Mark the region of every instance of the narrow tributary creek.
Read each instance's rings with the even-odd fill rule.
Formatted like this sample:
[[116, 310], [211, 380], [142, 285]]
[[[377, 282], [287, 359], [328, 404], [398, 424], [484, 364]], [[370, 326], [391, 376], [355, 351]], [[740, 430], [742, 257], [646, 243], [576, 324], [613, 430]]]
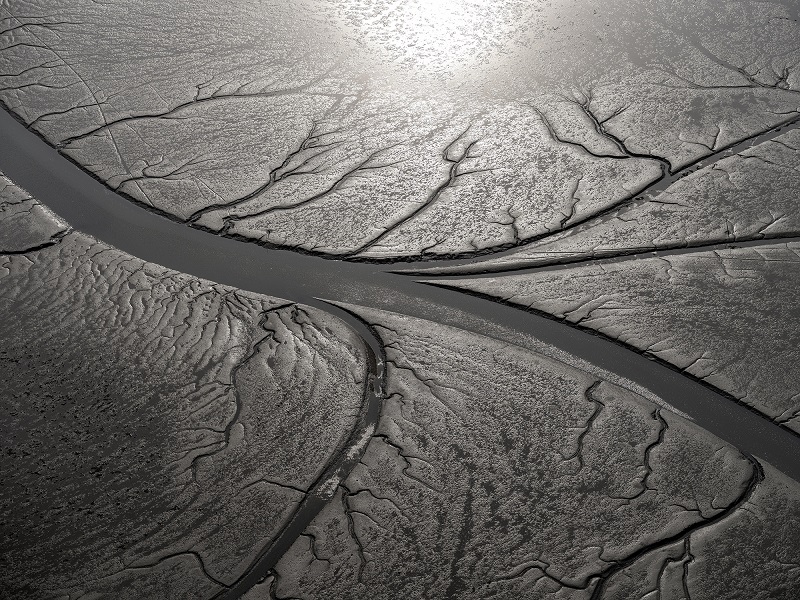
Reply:
[[[145, 209], [118, 195], [56, 151], [5, 111], [0, 110], [0, 170], [74, 227], [139, 258], [212, 281], [321, 308], [341, 318], [356, 330], [372, 351], [373, 373], [362, 414], [346, 445], [326, 469], [275, 542], [263, 551], [238, 582], [218, 596], [227, 600], [239, 597], [269, 571], [323, 506], [333, 490], [359, 460], [379, 416], [383, 384], [383, 351], [378, 341], [365, 324], [335, 303], [350, 303], [411, 315], [514, 343], [591, 372], [682, 412], [701, 426], [742, 451], [766, 461], [800, 482], [800, 437], [708, 387], [615, 342], [535, 314], [467, 294], [419, 283], [414, 276], [397, 274], [398, 265], [333, 260], [286, 250], [271, 249], [198, 230]], [[402, 269], [419, 269], [434, 263], [402, 263]], [[463, 265], [468, 261], [436, 261], [436, 266]]]

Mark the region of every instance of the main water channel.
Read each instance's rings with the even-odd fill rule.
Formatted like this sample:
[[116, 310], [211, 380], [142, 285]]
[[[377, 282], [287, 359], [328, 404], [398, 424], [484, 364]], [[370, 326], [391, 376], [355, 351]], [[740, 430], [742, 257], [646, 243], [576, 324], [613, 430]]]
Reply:
[[[684, 413], [701, 426], [742, 451], [767, 462], [800, 482], [800, 437], [695, 380], [608, 339], [526, 311], [455, 291], [419, 283], [413, 276], [394, 273], [398, 265], [333, 260], [286, 250], [271, 249], [199, 230], [148, 211], [118, 195], [56, 151], [4, 110], [0, 110], [0, 171], [76, 228], [139, 258], [204, 279], [321, 308], [345, 320], [362, 336], [375, 358], [376, 388], [380, 388], [382, 350], [378, 340], [359, 319], [329, 302], [355, 304], [406, 314], [511, 342], [588, 371]], [[218, 597], [235, 599], [264, 576], [324, 505], [324, 494], [311, 493], [275, 542], [266, 548], [241, 579]], [[351, 437], [350, 446], [325, 472], [315, 487], [324, 487], [331, 477], [341, 480], [352, 466], [354, 447], [362, 443], [378, 417], [380, 389], [370, 390], [362, 416]], [[433, 263], [403, 263], [402, 268], [416, 270]], [[436, 266], [466, 263], [437, 261]]]

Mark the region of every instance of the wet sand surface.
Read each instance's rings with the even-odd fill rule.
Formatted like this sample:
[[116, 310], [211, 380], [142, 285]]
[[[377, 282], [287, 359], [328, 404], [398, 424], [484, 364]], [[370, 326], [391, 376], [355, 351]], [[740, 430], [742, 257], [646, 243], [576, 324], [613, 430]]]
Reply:
[[44, 1], [0, 3], [0, 172], [0, 297], [2, 304], [4, 467], [9, 484], [0, 499], [3, 521], [0, 590], [16, 598], [459, 598], [637, 599], [664, 598], [792, 598], [798, 585], [800, 468], [797, 275], [800, 95], [797, 7], [779, 2], [694, 3], [689, 10], [649, 3], [435, 3], [291, 3], [261, 11], [235, 1], [227, 11], [178, 1], [167, 17], [147, 7], [90, 2], [51, 7]]

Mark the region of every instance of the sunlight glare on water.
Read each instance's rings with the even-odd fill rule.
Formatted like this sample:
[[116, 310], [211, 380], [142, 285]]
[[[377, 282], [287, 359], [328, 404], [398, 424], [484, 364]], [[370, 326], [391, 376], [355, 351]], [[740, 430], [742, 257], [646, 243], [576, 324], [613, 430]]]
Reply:
[[520, 29], [525, 20], [519, 18], [529, 12], [533, 3], [503, 0], [352, 0], [348, 2], [336, 2], [336, 9], [357, 39], [371, 51], [380, 53], [388, 61], [431, 71], [449, 70], [458, 65], [465, 66], [482, 60], [508, 43]]

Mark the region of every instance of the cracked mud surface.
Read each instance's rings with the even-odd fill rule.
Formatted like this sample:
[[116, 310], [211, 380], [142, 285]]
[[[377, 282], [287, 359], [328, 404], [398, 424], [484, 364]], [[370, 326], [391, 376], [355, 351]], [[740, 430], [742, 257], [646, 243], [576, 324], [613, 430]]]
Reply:
[[800, 148], [800, 12], [794, 1], [673, 2], [472, 0], [229, 2], [122, 3], [115, 0], [0, 0], [0, 104], [0, 223], [0, 598], [291, 600], [367, 598], [658, 600], [794, 600], [800, 587], [800, 391], [797, 387]]
[[[761, 599], [790, 597], [796, 593], [798, 567], [796, 550], [791, 550], [795, 543], [788, 540], [797, 536], [798, 522], [794, 516], [798, 510], [798, 484], [765, 465], [762, 474], [757, 474], [758, 482], [743, 502], [727, 517], [685, 536], [670, 546], [666, 546], [636, 567], [623, 570], [610, 580], [607, 589], [607, 598], [673, 598], [696, 599], [705, 598], [746, 598]], [[751, 565], [753, 575], [742, 577], [730, 576], [740, 570], [742, 564]], [[794, 574], [787, 579], [786, 572]]]
[[[0, 6], [0, 100], [26, 124], [111, 187], [151, 209], [210, 231], [319, 254], [374, 259], [472, 254], [524, 244], [635, 200], [641, 190], [745, 139], [756, 139], [800, 116], [796, 6], [774, 2], [732, 2], [721, 12], [711, 0], [678, 6], [654, 2], [566, 2], [556, 6], [508, 1], [489, 6], [475, 0], [442, 3], [320, 2], [293, 1], [253, 10], [250, 3], [173, 2], [167, 17], [151, 6], [80, 0], [73, 2], [6, 0]], [[751, 228], [780, 232], [781, 206], [762, 210]], [[689, 236], [720, 229], [709, 223]], [[710, 198], [706, 211], [720, 211]]]
[[[19, 340], [6, 329], [3, 360], [13, 366], [11, 391], [3, 406], [14, 444], [5, 450], [15, 471], [4, 496], [5, 512], [21, 522], [5, 532], [6, 588], [22, 597], [243, 598], [387, 597], [511, 598], [790, 597], [798, 583], [796, 531], [797, 483], [662, 406], [589, 372], [509, 342], [417, 318], [351, 305], [342, 306], [367, 324], [384, 352], [385, 371], [380, 418], [352, 447], [361, 456], [342, 479], [321, 482], [327, 501], [255, 586], [231, 586], [275, 534], [278, 510], [291, 511], [358, 417], [366, 377], [363, 352], [356, 335], [319, 311], [205, 282], [138, 260], [75, 231], [5, 179], [2, 205], [22, 233], [4, 259], [8, 311], [32, 330]], [[61, 353], [64, 337], [99, 359], [89, 365]], [[226, 376], [244, 402], [240, 411], [224, 396]], [[239, 380], [266, 347], [270, 350], [257, 375]], [[737, 577], [719, 575], [720, 563], [739, 568]], [[63, 290], [59, 295], [40, 293], [46, 285]], [[302, 409], [316, 397], [316, 415]], [[244, 439], [236, 440], [236, 425], [243, 424]]]
[[[770, 469], [766, 483], [759, 463], [701, 431], [682, 418], [616, 386], [510, 344], [396, 314], [351, 307], [375, 329], [387, 350], [387, 398], [379, 424], [362, 460], [328, 505], [278, 564], [271, 577], [247, 595], [248, 600], [264, 598], [641, 598], [617, 592], [637, 570], [651, 570], [658, 561], [673, 560], [676, 547], [692, 544], [691, 587], [707, 591], [734, 589], [741, 595], [693, 597], [749, 597], [746, 591], [760, 588], [748, 572], [707, 573], [727, 544], [738, 544], [756, 573], [762, 565], [784, 577], [775, 592], [797, 586], [800, 574], [788, 564], [799, 551], [790, 531], [780, 532], [780, 543], [759, 542], [742, 533], [749, 528], [780, 528], [781, 519], [796, 510], [798, 486]], [[778, 558], [787, 566], [774, 566]]]
[[792, 430], [799, 431], [800, 391], [798, 384], [798, 348], [800, 344], [796, 284], [800, 275], [800, 243], [792, 242], [679, 253], [665, 252], [655, 256], [618, 260], [611, 259], [547, 269], [472, 279], [432, 281], [438, 284], [474, 292], [549, 315], [575, 326], [588, 328], [662, 360], [745, 403]]
[[796, 192], [800, 187], [800, 130], [796, 121], [787, 128], [779, 128], [760, 140], [753, 140], [705, 160], [678, 178], [670, 178], [620, 207], [584, 221], [498, 257], [485, 260], [473, 265], [433, 268], [425, 272], [449, 274], [501, 271], [584, 261], [611, 256], [642, 254], [648, 251], [710, 246], [727, 243], [798, 237], [800, 233], [800, 201]]
[[62, 222], [3, 177], [3, 254], [0, 270], [2, 307], [3, 435], [4, 474], [2, 588], [17, 598], [108, 596], [119, 598], [206, 596], [236, 581], [262, 549], [270, 544], [345, 441], [361, 410], [367, 373], [366, 355], [360, 339], [339, 321], [315, 309], [215, 285], [131, 257], [85, 235], [67, 230]]

